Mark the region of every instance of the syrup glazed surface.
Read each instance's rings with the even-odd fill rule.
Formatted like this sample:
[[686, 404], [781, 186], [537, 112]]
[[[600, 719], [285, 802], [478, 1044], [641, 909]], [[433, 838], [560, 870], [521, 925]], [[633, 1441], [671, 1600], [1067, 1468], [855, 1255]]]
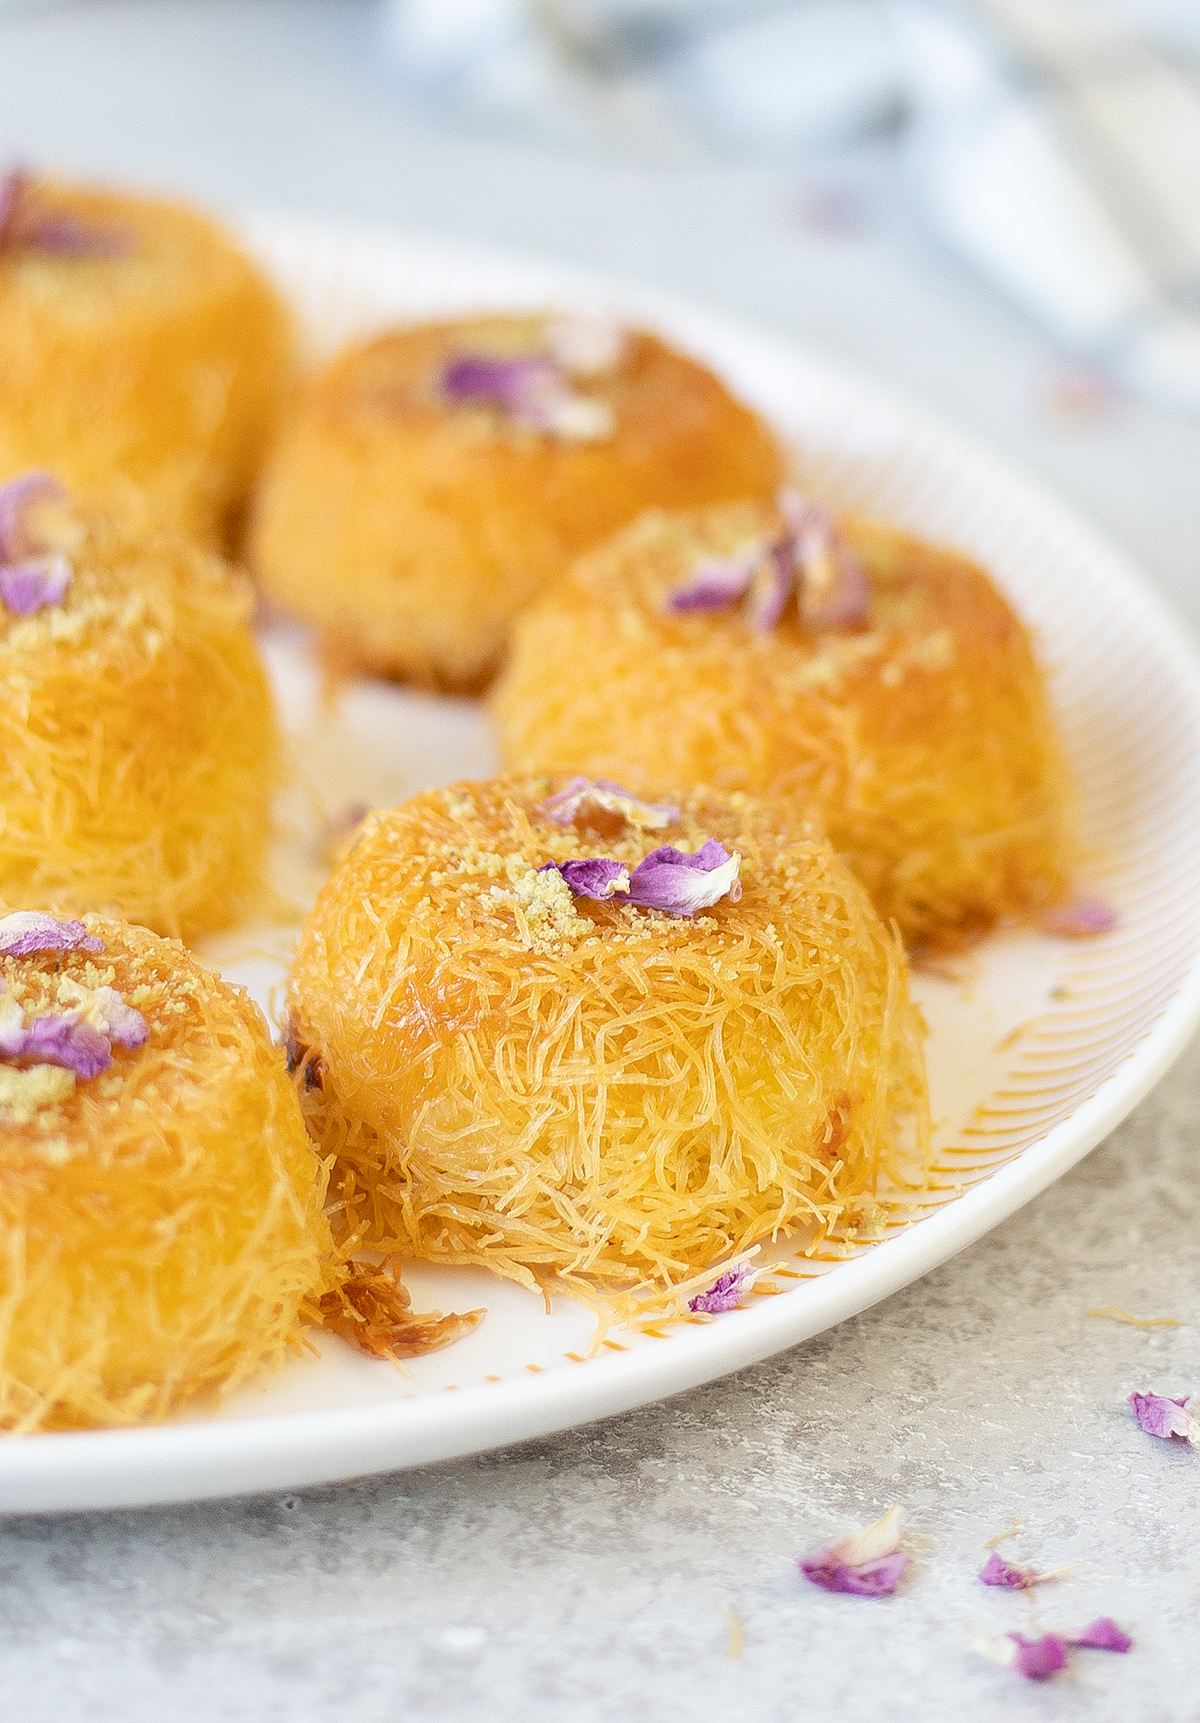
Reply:
[[476, 691], [493, 676], [515, 615], [577, 556], [654, 502], [683, 508], [743, 495], [768, 496], [782, 480], [782, 454], [768, 426], [735, 398], [710, 370], [647, 333], [621, 333], [610, 363], [569, 378], [571, 398], [592, 410], [593, 434], [574, 436], [539, 427], [485, 399], [452, 398], [444, 385], [463, 354], [498, 364], [536, 357], [554, 320], [547, 317], [493, 316], [393, 331], [343, 355], [316, 382], [282, 436], [257, 502], [250, 547], [255, 568], [276, 603], [318, 626], [335, 657], [353, 667], [458, 691]]

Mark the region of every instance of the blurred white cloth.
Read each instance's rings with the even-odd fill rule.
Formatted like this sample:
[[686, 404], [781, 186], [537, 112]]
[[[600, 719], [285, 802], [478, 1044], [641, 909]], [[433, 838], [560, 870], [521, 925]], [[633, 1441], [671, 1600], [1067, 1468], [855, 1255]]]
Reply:
[[1200, 417], [1200, 0], [391, 0], [387, 0], [389, 52], [405, 79], [443, 109], [495, 119], [558, 140], [604, 130], [647, 152], [726, 149], [784, 161], [843, 145], [906, 116], [903, 136], [917, 194], [935, 230], [1074, 352], [1103, 364], [1123, 381], [1169, 407]]

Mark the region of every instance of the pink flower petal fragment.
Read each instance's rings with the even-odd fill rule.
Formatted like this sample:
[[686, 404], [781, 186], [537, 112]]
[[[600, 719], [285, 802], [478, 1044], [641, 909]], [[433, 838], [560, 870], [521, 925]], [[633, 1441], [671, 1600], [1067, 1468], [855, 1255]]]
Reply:
[[1131, 1637], [1123, 1632], [1112, 1618], [1100, 1617], [1089, 1624], [1079, 1635], [1073, 1636], [1068, 1640], [1069, 1645], [1080, 1648], [1102, 1649], [1124, 1654], [1132, 1648], [1133, 1642]]
[[856, 1532], [799, 1560], [797, 1565], [810, 1581], [826, 1590], [873, 1597], [893, 1594], [911, 1559], [901, 1548], [903, 1509], [897, 1503], [871, 1526]]
[[69, 215], [59, 215], [42, 219], [32, 218], [28, 211], [29, 194], [33, 183], [32, 177], [22, 170], [15, 170], [0, 178], [0, 254], [20, 248], [82, 258], [89, 257], [114, 258], [127, 255], [135, 248], [132, 236], [124, 230], [84, 223]]
[[68, 503], [68, 494], [58, 480], [48, 471], [34, 470], [0, 487], [0, 563], [12, 564], [34, 555], [45, 548], [30, 531], [30, 521], [40, 507], [48, 504], [63, 508]]
[[1070, 938], [1086, 938], [1110, 931], [1117, 926], [1118, 919], [1114, 911], [1098, 897], [1087, 894], [1065, 905], [1047, 911], [1040, 916], [1038, 924], [1043, 931], [1054, 936]]
[[571, 860], [561, 863], [549, 862], [538, 868], [536, 872], [557, 871], [575, 896], [605, 901], [616, 895], [628, 894], [630, 887], [630, 874], [626, 865], [606, 857]]
[[978, 1576], [985, 1585], [1010, 1589], [1026, 1589], [1032, 1584], [1036, 1584], [1036, 1572], [1032, 1569], [1021, 1568], [1004, 1560], [997, 1552], [993, 1552], [985, 1563]]
[[0, 956], [24, 956], [50, 951], [82, 950], [94, 953], [104, 951], [103, 942], [88, 933], [86, 927], [78, 920], [57, 918], [40, 912], [17, 911], [0, 918]]
[[518, 413], [532, 393], [556, 380], [557, 369], [551, 360], [541, 357], [495, 358], [479, 354], [464, 354], [450, 360], [442, 375], [442, 389], [449, 399], [459, 404], [491, 405], [512, 413]]
[[0, 564], [0, 599], [8, 610], [22, 616], [30, 616], [43, 608], [60, 604], [71, 582], [72, 572], [68, 559], [59, 552], [46, 556], [29, 558], [19, 562]]
[[1129, 1395], [1129, 1402], [1142, 1429], [1150, 1435], [1164, 1439], [1179, 1439], [1200, 1446], [1200, 1422], [1186, 1409], [1190, 1396], [1177, 1400], [1150, 1394], [1135, 1393]]
[[690, 916], [713, 905], [726, 895], [736, 903], [743, 893], [739, 877], [741, 857], [735, 852], [731, 856], [718, 841], [710, 839], [693, 856], [666, 845], [652, 852], [634, 869], [630, 881], [629, 903], [675, 915]]
[[825, 509], [805, 502], [795, 492], [784, 491], [778, 502], [788, 524], [788, 540], [795, 569], [801, 618], [807, 628], [818, 630], [830, 628], [857, 628], [866, 624], [869, 589], [865, 571], [856, 555], [840, 541], [832, 515]]
[[864, 627], [868, 619], [869, 586], [863, 564], [841, 539], [832, 516], [824, 509], [806, 502], [793, 492], [783, 491], [777, 501], [785, 522], [781, 532], [760, 538], [728, 558], [705, 558], [695, 565], [685, 582], [668, 597], [667, 608], [675, 613], [726, 608], [748, 597], [748, 620], [756, 632], [769, 633], [782, 618], [794, 592], [803, 625], [814, 630]]
[[149, 1028], [143, 1015], [135, 1008], [129, 1005], [113, 987], [105, 986], [93, 991], [92, 1002], [104, 1021], [107, 1035], [112, 1042], [129, 1050], [134, 1050], [144, 1045], [149, 1036]]
[[696, 1313], [717, 1314], [727, 1312], [735, 1308], [755, 1278], [755, 1272], [746, 1265], [739, 1265], [720, 1276], [711, 1288], [689, 1300], [689, 1309]]
[[723, 609], [740, 600], [749, 592], [756, 569], [764, 554], [764, 546], [756, 543], [740, 554], [727, 558], [704, 558], [694, 566], [685, 582], [671, 594], [668, 600], [668, 608], [675, 613]]
[[574, 392], [563, 368], [551, 357], [539, 354], [509, 358], [467, 353], [451, 358], [441, 374], [442, 393], [454, 404], [493, 406], [515, 423], [577, 441], [594, 440], [612, 434], [612, 413], [604, 402]]
[[45, 1014], [34, 1019], [28, 1027], [22, 1026], [19, 1008], [0, 1019], [0, 1056], [9, 1061], [32, 1065], [51, 1064], [71, 1070], [83, 1081], [107, 1071], [112, 1062], [110, 1043], [105, 1035], [83, 1019], [78, 1011]]
[[780, 541], [774, 545], [757, 566], [752, 584], [749, 605], [749, 620], [754, 631], [760, 634], [770, 633], [781, 619], [785, 611], [794, 585], [795, 575], [793, 555], [787, 543]]
[[615, 782], [576, 776], [563, 790], [548, 798], [541, 808], [542, 814], [554, 823], [565, 826], [594, 811], [615, 815], [639, 829], [657, 830], [666, 828], [676, 823], [680, 816], [678, 808], [665, 804], [653, 804], [636, 797]]
[[1026, 1679], [1045, 1681], [1068, 1666], [1067, 1643], [1058, 1635], [1049, 1632], [1032, 1641], [1017, 1633], [1005, 1635], [1015, 1648], [1011, 1666]]

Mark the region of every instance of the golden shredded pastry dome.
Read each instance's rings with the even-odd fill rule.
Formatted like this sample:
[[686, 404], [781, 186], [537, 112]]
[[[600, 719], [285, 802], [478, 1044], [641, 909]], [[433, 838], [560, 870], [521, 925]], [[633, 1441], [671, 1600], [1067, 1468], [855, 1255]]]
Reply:
[[0, 223], [0, 351], [4, 359], [0, 395], [0, 473], [50, 466], [74, 488], [145, 508], [149, 516], [220, 542], [249, 489], [293, 372], [293, 340], [289, 317], [273, 288], [230, 236], [203, 215], [183, 205], [106, 189], [12, 175], [0, 180], [0, 199], [12, 205]]
[[[110, 912], [170, 935], [193, 936], [234, 922], [262, 894], [271, 798], [280, 778], [280, 746], [269, 686], [251, 633], [252, 593], [247, 579], [181, 536], [138, 532], [95, 508], [76, 508], [52, 480], [29, 475], [0, 488], [0, 904], [6, 907]], [[5, 513], [14, 543], [5, 551]]]
[[489, 681], [505, 648], [512, 618], [580, 553], [655, 502], [679, 507], [771, 493], [782, 478], [782, 457], [774, 436], [706, 367], [648, 333], [619, 331], [594, 319], [494, 315], [392, 331], [341, 356], [313, 385], [272, 456], [251, 524], [251, 561], [273, 601], [317, 626], [335, 663], [451, 690], [473, 691]]
[[[301, 938], [290, 990], [290, 1031], [308, 1122], [323, 1155], [332, 1156], [331, 1211], [337, 1229], [380, 1246], [444, 1262], [483, 1265], [532, 1287], [558, 1274], [580, 1292], [670, 1287], [789, 1226], [835, 1227], [897, 1178], [922, 1176], [928, 1132], [921, 1033], [899, 944], [821, 834], [769, 804], [703, 790], [665, 799], [652, 818], [619, 796], [545, 805], [562, 780], [509, 778], [428, 792], [389, 812], [372, 814], [321, 894]], [[661, 847], [694, 859], [707, 843], [723, 864], [721, 897], [690, 916], [575, 895], [559, 864], [603, 858], [602, 872], [631, 877]]]
[[860, 519], [840, 522], [839, 542], [864, 575], [862, 613], [851, 626], [808, 627], [790, 599], [773, 627], [756, 627], [750, 601], [687, 611], [671, 608], [707, 568], [723, 576], [743, 553], [781, 529], [776, 508], [751, 503], [686, 514], [652, 512], [581, 562], [520, 618], [505, 675], [493, 695], [503, 761], [511, 770], [581, 770], [639, 787], [700, 780], [727, 789], [794, 798], [822, 822], [886, 919], [895, 919], [912, 949], [945, 950], [970, 942], [1003, 918], [1036, 913], [1063, 897], [1071, 865], [1070, 789], [1049, 703], [1027, 630], [985, 573], [963, 556]]
[[[322, 1206], [325, 1176], [306, 1135], [295, 1091], [261, 1014], [245, 993], [208, 972], [179, 943], [89, 915], [84, 946], [0, 958], [0, 1396], [0, 1428], [19, 1431], [124, 1424], [160, 1419], [206, 1390], [231, 1386], [259, 1367], [279, 1362], [297, 1342], [303, 1302], [330, 1284], [330, 1237]], [[0, 921], [2, 935], [20, 917]]]

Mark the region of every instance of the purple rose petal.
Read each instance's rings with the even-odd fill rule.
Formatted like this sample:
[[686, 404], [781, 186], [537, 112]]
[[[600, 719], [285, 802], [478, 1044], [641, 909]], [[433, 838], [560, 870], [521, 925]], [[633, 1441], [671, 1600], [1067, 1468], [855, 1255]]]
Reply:
[[896, 1504], [869, 1527], [854, 1532], [798, 1561], [797, 1566], [811, 1582], [826, 1590], [873, 1597], [892, 1595], [912, 1559], [901, 1549], [903, 1509]]
[[134, 250], [134, 240], [126, 230], [90, 224], [66, 214], [29, 220], [25, 212], [33, 180], [24, 170], [15, 170], [0, 178], [0, 256], [19, 247], [73, 257], [121, 257]]
[[111, 1047], [107, 1037], [85, 1020], [77, 1011], [63, 1013], [50, 1013], [35, 1018], [19, 1037], [12, 1035], [7, 1025], [0, 1026], [0, 1048], [8, 1058], [32, 1064], [52, 1064], [72, 1070], [80, 1079], [87, 1080], [105, 1071], [112, 1063]]
[[786, 519], [797, 577], [800, 613], [805, 626], [815, 630], [865, 626], [870, 590], [865, 572], [857, 556], [840, 541], [833, 518], [826, 509], [806, 503], [793, 492], [782, 492], [778, 503]]
[[587, 441], [611, 434], [613, 414], [604, 402], [574, 392], [563, 368], [548, 355], [529, 355], [507, 359], [468, 353], [452, 358], [442, 372], [441, 385], [444, 395], [457, 405], [490, 405], [527, 428], [553, 433], [567, 439]]
[[688, 1300], [691, 1312], [714, 1314], [728, 1312], [736, 1307], [755, 1278], [755, 1273], [747, 1265], [742, 1264], [722, 1274], [710, 1289]]
[[0, 563], [13, 564], [35, 555], [46, 548], [29, 535], [26, 522], [27, 512], [39, 504], [66, 505], [69, 493], [50, 472], [34, 470], [0, 487]]
[[615, 895], [628, 893], [630, 886], [630, 874], [625, 864], [603, 857], [570, 860], [563, 863], [550, 862], [543, 864], [535, 871], [542, 872], [554, 870], [561, 875], [574, 896], [606, 901]]
[[727, 558], [707, 558], [697, 563], [684, 583], [671, 594], [668, 600], [668, 609], [677, 613], [723, 609], [740, 600], [749, 592], [755, 571], [769, 548], [763, 544], [756, 544], [739, 555]]
[[105, 949], [102, 941], [89, 934], [83, 923], [77, 920], [57, 918], [40, 912], [17, 911], [0, 918], [0, 956], [24, 956], [50, 951], [82, 950], [95, 953]]
[[1128, 1400], [1142, 1429], [1150, 1435], [1164, 1439], [1181, 1439], [1200, 1446], [1200, 1424], [1186, 1409], [1190, 1396], [1177, 1400], [1150, 1394], [1142, 1394], [1134, 1392]]
[[822, 1550], [809, 1557], [801, 1558], [798, 1564], [805, 1577], [823, 1589], [855, 1595], [873, 1597], [892, 1595], [910, 1562], [910, 1557], [902, 1552], [857, 1565], [851, 1566], [832, 1557], [829, 1550]]
[[868, 618], [869, 583], [859, 558], [841, 541], [833, 518], [826, 509], [809, 503], [787, 489], [776, 499], [785, 524], [782, 533], [760, 539], [730, 558], [705, 558], [693, 567], [686, 581], [668, 597], [668, 609], [677, 613], [726, 608], [749, 595], [748, 618], [755, 632], [769, 633], [782, 618], [795, 591], [802, 620], [811, 629], [864, 627]]
[[985, 1563], [978, 1576], [985, 1585], [1010, 1589], [1027, 1589], [1031, 1583], [1036, 1583], [1034, 1570], [1021, 1568], [1007, 1562], [997, 1552], [993, 1552]]
[[0, 178], [0, 255], [14, 242], [21, 208], [30, 182], [29, 176], [21, 170], [13, 170]]
[[1085, 895], [1067, 904], [1047, 911], [1039, 919], [1039, 925], [1043, 932], [1061, 937], [1076, 938], [1089, 937], [1110, 931], [1117, 925], [1117, 915], [1098, 896]]
[[450, 360], [442, 373], [441, 386], [445, 395], [456, 404], [474, 404], [495, 406], [508, 413], [519, 416], [529, 399], [558, 382], [559, 372], [552, 360], [538, 356], [495, 358], [479, 354], [463, 354]]
[[680, 812], [678, 808], [665, 804], [653, 804], [636, 797], [615, 782], [602, 779], [593, 780], [578, 775], [561, 791], [547, 799], [539, 811], [554, 823], [565, 826], [574, 823], [580, 815], [594, 809], [618, 815], [628, 823], [642, 829], [657, 830], [671, 826], [679, 820]]
[[91, 999], [104, 1019], [107, 1034], [111, 1041], [118, 1045], [131, 1050], [141, 1047], [149, 1037], [149, 1028], [143, 1015], [127, 1003], [114, 988], [106, 986], [95, 990]]
[[771, 632], [782, 618], [795, 584], [796, 569], [792, 546], [788, 540], [781, 540], [772, 545], [766, 557], [760, 562], [751, 591], [749, 607], [749, 620], [755, 632], [765, 634]]
[[1075, 1647], [1106, 1650], [1126, 1654], [1133, 1646], [1132, 1638], [1123, 1632], [1112, 1618], [1101, 1616], [1085, 1627], [1079, 1635], [1073, 1636], [1066, 1642]]
[[71, 565], [63, 553], [53, 553], [12, 563], [0, 564], [0, 599], [9, 610], [21, 616], [33, 615], [42, 608], [61, 604], [72, 579]]
[[30, 249], [73, 258], [119, 259], [131, 255], [136, 247], [132, 234], [126, 229], [85, 222], [68, 215], [60, 215], [26, 224], [19, 231], [18, 242]]
[[1005, 1636], [1015, 1648], [1011, 1666], [1026, 1679], [1042, 1681], [1046, 1680], [1067, 1667], [1067, 1642], [1059, 1635], [1047, 1633], [1032, 1641], [1017, 1632]]
[[730, 855], [718, 841], [710, 839], [693, 856], [666, 845], [650, 853], [631, 874], [629, 903], [679, 916], [691, 916], [727, 895], [735, 903], [742, 895], [739, 854]]

